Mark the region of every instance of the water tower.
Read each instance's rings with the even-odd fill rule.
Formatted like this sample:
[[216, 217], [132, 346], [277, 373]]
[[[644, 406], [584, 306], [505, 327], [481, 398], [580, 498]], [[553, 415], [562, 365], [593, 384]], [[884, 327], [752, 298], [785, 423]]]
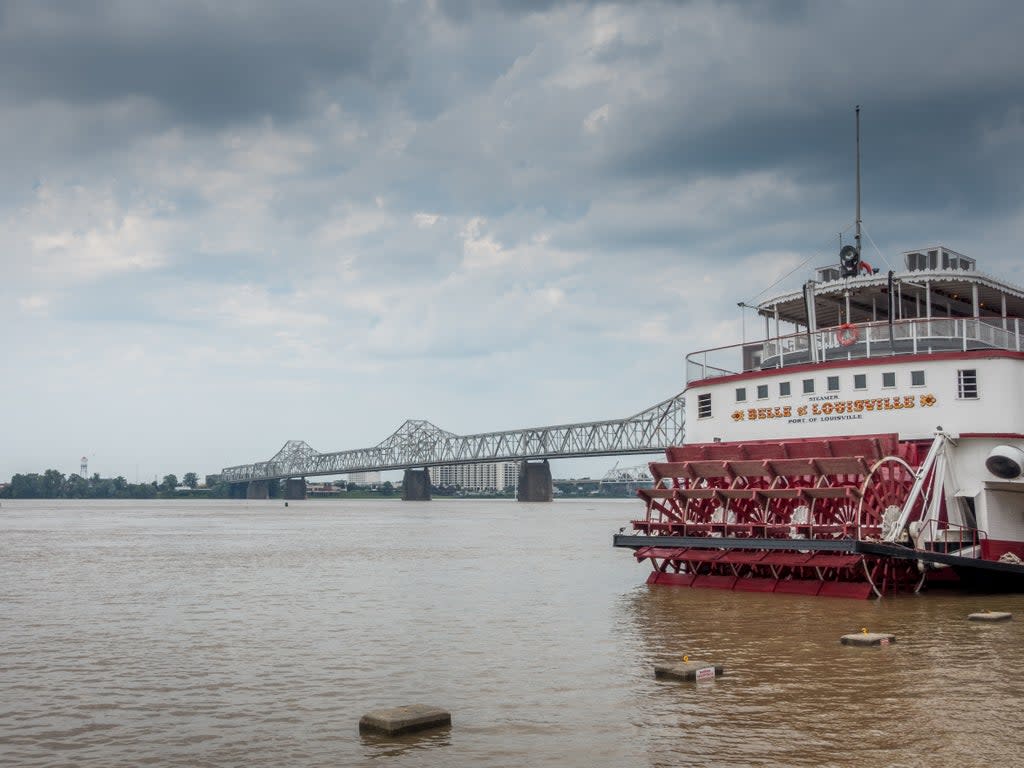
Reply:
[[80, 476], [84, 478], [88, 476], [88, 459], [86, 456], [82, 456], [81, 459], [80, 472]]

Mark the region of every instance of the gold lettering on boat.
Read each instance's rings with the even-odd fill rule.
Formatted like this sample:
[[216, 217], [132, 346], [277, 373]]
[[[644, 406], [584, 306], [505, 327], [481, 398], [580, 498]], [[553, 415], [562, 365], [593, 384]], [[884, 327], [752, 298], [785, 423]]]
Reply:
[[937, 397], [930, 393], [917, 396], [911, 395], [890, 396], [882, 398], [873, 398], [819, 402], [812, 403], [808, 406], [801, 406], [779, 405], [735, 410], [731, 415], [732, 421], [761, 421], [785, 418], [791, 418], [794, 414], [799, 417], [808, 416], [829, 416], [834, 414], [841, 415], [912, 409], [918, 406], [931, 407], [937, 403]]

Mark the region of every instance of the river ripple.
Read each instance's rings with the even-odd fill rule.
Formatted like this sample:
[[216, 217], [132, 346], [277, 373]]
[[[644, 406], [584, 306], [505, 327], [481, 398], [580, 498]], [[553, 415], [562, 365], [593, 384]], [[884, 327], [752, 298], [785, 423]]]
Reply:
[[[639, 511], [633, 501], [565, 501], [534, 505], [503, 501], [436, 500], [429, 503], [318, 500], [302, 502], [94, 502], [4, 501], [0, 511], [0, 764], [7, 766], [858, 766], [1010, 766], [1019, 763], [1018, 717], [1024, 685], [1024, 596], [937, 595], [870, 601], [747, 594], [645, 586], [646, 568], [610, 546], [611, 534]], [[360, 737], [356, 725], [362, 712], [417, 701], [451, 709], [452, 730], [394, 741]], [[701, 686], [654, 681], [652, 667], [685, 654], [726, 664], [727, 676]], [[862, 627], [898, 633], [898, 644], [884, 649], [844, 648], [837, 638]], [[1015, 611], [1020, 619], [999, 626], [968, 623], [966, 613], [987, 608]]]

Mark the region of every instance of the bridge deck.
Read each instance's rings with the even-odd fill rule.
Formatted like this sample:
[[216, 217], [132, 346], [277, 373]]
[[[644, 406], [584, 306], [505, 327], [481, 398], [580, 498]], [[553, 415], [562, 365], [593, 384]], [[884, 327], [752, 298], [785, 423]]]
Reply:
[[406, 421], [396, 432], [374, 447], [321, 454], [303, 441], [291, 440], [273, 457], [267, 461], [229, 467], [222, 470], [221, 479], [226, 482], [239, 482], [427, 467], [453, 464], [639, 454], [659, 452], [671, 445], [680, 445], [684, 438], [684, 395], [680, 393], [634, 415], [623, 419], [532, 428], [461, 436], [441, 429], [426, 421]]

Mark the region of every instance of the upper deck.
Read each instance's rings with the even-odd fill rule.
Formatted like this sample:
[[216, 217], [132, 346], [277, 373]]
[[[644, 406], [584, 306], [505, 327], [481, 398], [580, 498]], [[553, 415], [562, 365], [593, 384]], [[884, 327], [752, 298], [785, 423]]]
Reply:
[[840, 278], [837, 267], [819, 268], [816, 280], [806, 282], [803, 290], [772, 297], [757, 306], [757, 313], [766, 320], [762, 340], [697, 351], [687, 355], [687, 382], [823, 362], [983, 349], [1021, 351], [1021, 319], [1024, 315], [1024, 289], [975, 270], [975, 261], [942, 245], [903, 253], [904, 271], [884, 274], [875, 271], [855, 277]]
[[[1021, 352], [1023, 323], [1016, 317], [1001, 318], [958, 318], [914, 319], [895, 321], [890, 325], [887, 321], [853, 324], [852, 329], [833, 327], [775, 337], [756, 342], [732, 345], [698, 351], [687, 355], [687, 384], [756, 371], [772, 370], [815, 363], [937, 353], [941, 352], [991, 349]], [[849, 337], [851, 330], [857, 336], [854, 342], [844, 346], [843, 341]]]

